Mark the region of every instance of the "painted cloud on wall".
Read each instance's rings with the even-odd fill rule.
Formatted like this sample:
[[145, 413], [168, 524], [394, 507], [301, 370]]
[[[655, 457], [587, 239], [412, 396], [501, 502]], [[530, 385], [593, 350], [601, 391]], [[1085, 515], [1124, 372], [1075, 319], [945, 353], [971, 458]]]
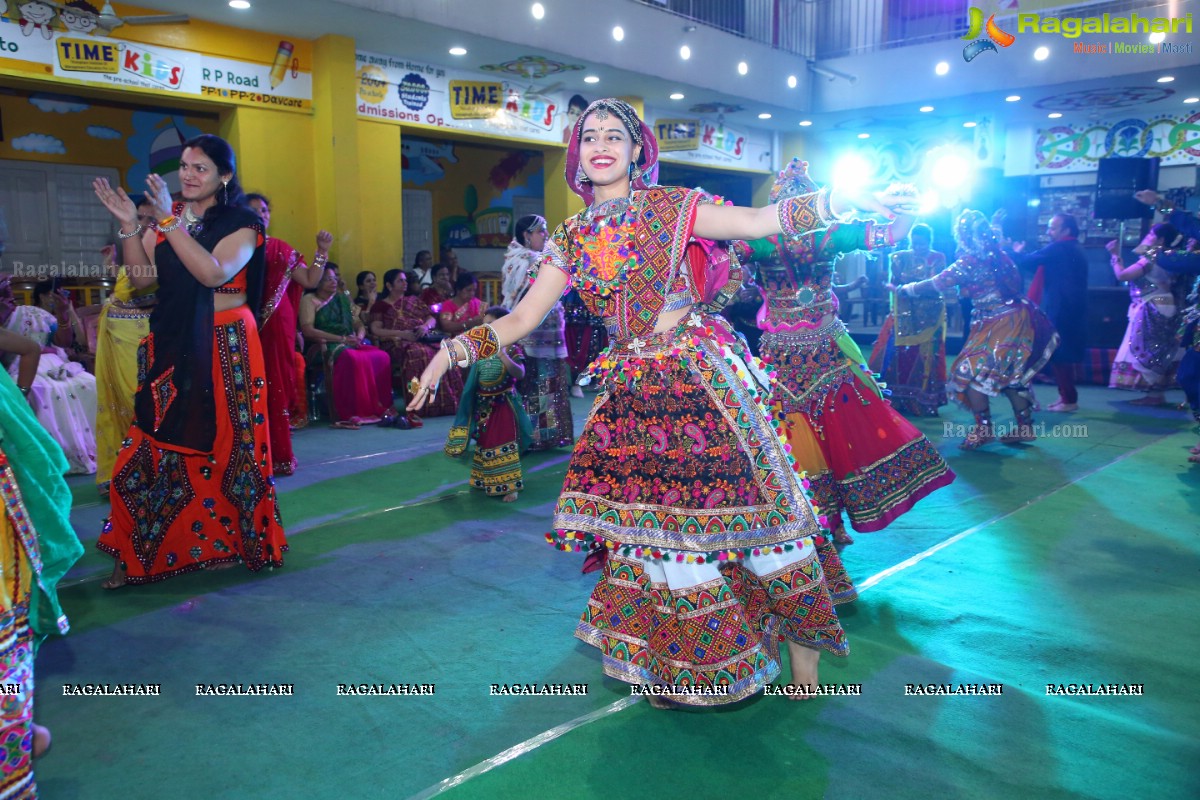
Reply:
[[123, 139], [124, 133], [110, 127], [97, 125], [89, 125], [86, 129], [87, 134], [93, 138], [114, 140]]
[[47, 94], [34, 94], [29, 99], [30, 103], [44, 112], [49, 113], [69, 114], [84, 111], [90, 108], [90, 104], [75, 97]]
[[14, 149], [34, 153], [65, 155], [67, 151], [62, 141], [55, 137], [46, 134], [36, 133], [31, 133], [13, 139], [11, 144]]

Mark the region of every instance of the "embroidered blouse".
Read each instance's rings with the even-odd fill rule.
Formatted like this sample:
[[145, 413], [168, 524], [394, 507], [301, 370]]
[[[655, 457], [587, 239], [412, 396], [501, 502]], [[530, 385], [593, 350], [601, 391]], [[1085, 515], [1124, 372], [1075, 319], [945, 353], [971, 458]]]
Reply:
[[945, 292], [958, 285], [961, 295], [972, 299], [972, 317], [978, 319], [1001, 313], [1008, 307], [1016, 308], [1014, 301], [1022, 295], [1023, 281], [1014, 263], [1001, 251], [991, 253], [962, 255], [954, 263], [932, 278], [932, 284], [939, 292]]
[[838, 303], [832, 289], [835, 262], [842, 254], [856, 250], [873, 249], [885, 243], [878, 234], [886, 229], [871, 221], [853, 221], [841, 223], [835, 222], [827, 228], [792, 237], [777, 235], [748, 242], [733, 242], [734, 251], [742, 261], [755, 266], [764, 301], [757, 315], [758, 328], [771, 332], [818, 328], [825, 317], [837, 311]]
[[[537, 267], [549, 264], [565, 273], [590, 313], [603, 318], [611, 336], [619, 341], [651, 334], [662, 313], [728, 296], [730, 287], [741, 279], [736, 259], [725, 261], [692, 238], [696, 212], [699, 204], [722, 202], [699, 189], [655, 186], [645, 190], [634, 190], [627, 201], [610, 201], [619, 206], [607, 216], [599, 203], [563, 222], [548, 240]], [[804, 198], [816, 210], [817, 193]]]

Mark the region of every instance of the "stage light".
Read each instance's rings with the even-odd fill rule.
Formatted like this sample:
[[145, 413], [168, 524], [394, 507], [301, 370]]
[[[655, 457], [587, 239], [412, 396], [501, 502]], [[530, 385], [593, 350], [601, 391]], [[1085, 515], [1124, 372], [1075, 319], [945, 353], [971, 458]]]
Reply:
[[872, 170], [868, 161], [856, 153], [847, 153], [838, 159], [835, 163], [832, 175], [832, 182], [835, 187], [843, 186], [856, 187], [861, 187], [865, 184], [869, 183], [872, 177]]
[[950, 70], [950, 66], [948, 62], [943, 61], [938, 63], [935, 67], [935, 73], [940, 76], [946, 75]]
[[787, 84], [789, 88], [796, 88], [798, 84], [798, 78], [794, 75], [789, 75], [787, 79]]
[[932, 165], [930, 176], [934, 185], [944, 190], [959, 189], [969, 180], [971, 169], [970, 163], [966, 157], [956, 149], [948, 149], [940, 153], [931, 153]]
[[544, 6], [540, 3], [534, 2], [531, 7], [531, 14], [535, 19], [540, 20], [544, 18], [545, 12]]
[[691, 51], [689, 46], [685, 44], [680, 47], [679, 53], [681, 60], [686, 60], [690, 59], [691, 55]]
[[1046, 46], [1041, 46], [1035, 49], [1034, 56], [1035, 60], [1042, 61], [1046, 60], [1048, 58], [1050, 51]]
[[615, 26], [612, 30], [612, 35], [615, 40], [619, 42], [624, 39], [625, 33], [621, 26]]
[[669, 96], [671, 100], [681, 100], [685, 98], [684, 94], [679, 92], [675, 92]]
[[737, 66], [737, 70], [739, 74], [745, 76], [748, 72], [748, 64], [744, 61], [740, 61]]

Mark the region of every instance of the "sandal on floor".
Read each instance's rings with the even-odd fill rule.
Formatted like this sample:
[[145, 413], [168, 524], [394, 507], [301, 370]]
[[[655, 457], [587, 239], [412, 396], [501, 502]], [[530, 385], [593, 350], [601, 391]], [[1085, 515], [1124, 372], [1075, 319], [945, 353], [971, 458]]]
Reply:
[[409, 425], [412, 429], [417, 429], [422, 428], [424, 424], [422, 419], [414, 413], [410, 412], [407, 417]]
[[335, 429], [358, 430], [362, 427], [360, 424], [352, 420], [333, 422], [330, 427]]

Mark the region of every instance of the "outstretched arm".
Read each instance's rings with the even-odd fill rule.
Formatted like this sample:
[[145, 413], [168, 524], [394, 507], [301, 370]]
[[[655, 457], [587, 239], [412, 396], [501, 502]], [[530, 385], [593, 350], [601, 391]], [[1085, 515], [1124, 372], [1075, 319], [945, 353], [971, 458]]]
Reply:
[[738, 239], [753, 240], [779, 233], [800, 234], [813, 230], [827, 227], [840, 216], [856, 209], [893, 218], [898, 214], [915, 210], [913, 196], [905, 194], [873, 194], [832, 189], [823, 189], [817, 192], [788, 198], [777, 203], [758, 208], [747, 208], [707, 203], [699, 205], [692, 233], [697, 237], [721, 241]]
[[[544, 262], [535, 282], [512, 312], [491, 325], [501, 348], [518, 341], [526, 336], [536, 328], [562, 296], [567, 286], [568, 279], [566, 273]], [[411, 411], [417, 411], [427, 403], [432, 395], [432, 387], [436, 386], [450, 367], [448, 349], [453, 351], [457, 360], [465, 360], [469, 357], [461, 344], [450, 340], [433, 358], [419, 379], [420, 387], [407, 408]]]

